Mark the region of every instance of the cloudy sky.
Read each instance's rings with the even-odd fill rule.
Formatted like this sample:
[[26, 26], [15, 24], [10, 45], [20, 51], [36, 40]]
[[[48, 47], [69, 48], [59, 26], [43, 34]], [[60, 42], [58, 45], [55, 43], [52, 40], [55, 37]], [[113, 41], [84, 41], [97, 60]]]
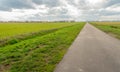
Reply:
[[120, 0], [0, 0], [0, 21], [18, 20], [19, 21], [32, 20], [34, 21], [39, 20], [44, 21], [48, 20], [52, 21], [57, 20], [70, 20], [85, 21], [92, 20], [90, 21], [96, 20], [100, 21], [105, 20], [120, 20]]

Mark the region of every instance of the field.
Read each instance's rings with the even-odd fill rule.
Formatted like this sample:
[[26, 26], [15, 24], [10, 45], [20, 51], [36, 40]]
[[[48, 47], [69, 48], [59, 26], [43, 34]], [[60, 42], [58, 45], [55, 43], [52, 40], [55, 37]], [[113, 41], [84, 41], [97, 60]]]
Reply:
[[74, 23], [0, 23], [0, 47], [7, 45], [16, 43], [26, 39], [32, 38], [39, 35], [39, 36], [44, 35], [51, 32], [55, 31], [60, 28], [72, 25], [76, 24]]
[[91, 24], [92, 24], [98, 28], [112, 36], [117, 38], [120, 39], [120, 22], [91, 22]]
[[0, 23], [0, 38], [3, 38], [17, 35], [28, 33], [37, 32], [42, 30], [46, 30], [58, 28], [66, 26], [73, 24], [75, 23]]
[[[41, 24], [37, 24], [36, 22], [35, 26], [33, 23], [27, 24], [13, 24], [9, 23], [11, 24], [4, 24], [6, 25], [1, 24], [0, 28], [1, 34], [1, 40], [0, 55], [0, 72], [53, 72], [53, 71], [55, 67], [60, 61], [63, 57], [67, 50], [78, 34], [83, 27], [85, 23], [57, 23]], [[3, 32], [5, 32], [6, 33], [2, 35]], [[5, 36], [7, 39], [8, 40], [4, 39]], [[12, 37], [13, 35], [15, 38], [15, 39]], [[5, 43], [4, 41], [5, 40]], [[3, 44], [2, 42], [3, 41]]]

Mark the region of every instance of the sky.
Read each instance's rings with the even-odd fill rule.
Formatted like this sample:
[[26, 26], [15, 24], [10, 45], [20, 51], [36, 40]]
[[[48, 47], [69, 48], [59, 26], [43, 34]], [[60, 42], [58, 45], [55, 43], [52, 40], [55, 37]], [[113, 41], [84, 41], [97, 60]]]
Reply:
[[0, 0], [0, 21], [50, 21], [67, 20], [84, 21], [117, 21], [119, 20], [120, 22], [120, 0]]

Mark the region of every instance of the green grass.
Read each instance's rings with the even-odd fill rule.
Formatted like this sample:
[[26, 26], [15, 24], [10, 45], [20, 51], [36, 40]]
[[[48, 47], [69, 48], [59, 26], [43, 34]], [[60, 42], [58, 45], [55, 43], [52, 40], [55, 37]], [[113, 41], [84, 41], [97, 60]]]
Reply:
[[45, 30], [43, 31], [31, 33], [27, 33], [22, 35], [15, 36], [10, 38], [0, 40], [0, 47], [4, 47], [5, 46], [14, 44], [24, 40], [31, 39], [37, 36], [41, 36], [45, 35], [49, 33], [51, 33], [60, 29], [61, 28], [57, 28], [55, 29]]
[[84, 23], [78, 23], [71, 26], [67, 26], [69, 27], [62, 28], [54, 32], [46, 34], [42, 36], [36, 36], [33, 38], [28, 39], [12, 45], [10, 45], [3, 47], [0, 48], [0, 72], [53, 72], [53, 71], [55, 67], [60, 61], [63, 57], [67, 50], [78, 34], [84, 25]]
[[45, 30], [51, 30], [49, 29], [59, 28], [71, 25], [71, 24], [75, 24], [73, 23], [0, 23], [0, 39], [2, 39], [8, 37], [12, 37], [17, 35], [21, 35], [22, 33], [22, 35], [27, 33], [38, 32]]
[[112, 36], [116, 37], [116, 38], [120, 39], [120, 22], [92, 22], [93, 25], [105, 32]]
[[44, 35], [51, 32], [55, 31], [63, 27], [74, 25], [76, 23], [66, 23], [62, 22], [64, 23], [0, 23], [0, 47], [2, 47], [8, 45], [14, 44], [27, 39], [32, 38], [39, 35], [40, 36]]

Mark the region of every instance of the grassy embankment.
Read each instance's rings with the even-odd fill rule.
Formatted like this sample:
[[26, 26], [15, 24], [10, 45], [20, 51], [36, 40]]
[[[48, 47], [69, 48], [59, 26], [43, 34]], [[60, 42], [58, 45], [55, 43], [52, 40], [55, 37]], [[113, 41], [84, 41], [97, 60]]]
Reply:
[[80, 31], [84, 25], [84, 23], [77, 23], [77, 24], [70, 26], [62, 28], [59, 29], [51, 33], [46, 34], [42, 36], [36, 36], [32, 38], [24, 40], [15, 44], [6, 46], [0, 48], [0, 71], [3, 72], [53, 72], [54, 68], [55, 68], [56, 64], [58, 64], [66, 52], [69, 47]]
[[117, 38], [120, 39], [120, 22], [91, 22], [91, 24], [92, 24], [98, 28], [112, 36]]

